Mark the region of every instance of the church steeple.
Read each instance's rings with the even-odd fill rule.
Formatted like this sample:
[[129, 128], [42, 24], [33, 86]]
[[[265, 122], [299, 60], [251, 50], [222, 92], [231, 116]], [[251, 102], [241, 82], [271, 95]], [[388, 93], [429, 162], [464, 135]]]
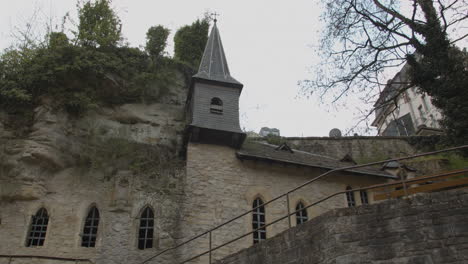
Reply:
[[221, 40], [220, 34], [215, 19], [215, 22], [211, 31], [209, 38], [205, 47], [204, 53], [199, 66], [198, 73], [193, 76], [193, 78], [201, 79], [229, 84], [236, 87], [242, 88], [244, 84], [242, 84], [231, 76], [223, 47]]
[[238, 148], [243, 142], [246, 136], [240, 128], [239, 117], [239, 98], [244, 85], [231, 76], [226, 59], [219, 32], [215, 21], [205, 48], [198, 72], [192, 78], [187, 107], [189, 120], [188, 130], [190, 139], [193, 142], [227, 145]]

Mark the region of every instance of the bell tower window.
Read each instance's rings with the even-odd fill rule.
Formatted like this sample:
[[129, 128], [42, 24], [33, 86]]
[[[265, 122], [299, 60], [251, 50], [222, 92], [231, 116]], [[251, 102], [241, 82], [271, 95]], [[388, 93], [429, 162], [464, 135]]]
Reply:
[[223, 112], [223, 103], [221, 99], [217, 97], [215, 97], [211, 99], [210, 112], [214, 114], [222, 114]]

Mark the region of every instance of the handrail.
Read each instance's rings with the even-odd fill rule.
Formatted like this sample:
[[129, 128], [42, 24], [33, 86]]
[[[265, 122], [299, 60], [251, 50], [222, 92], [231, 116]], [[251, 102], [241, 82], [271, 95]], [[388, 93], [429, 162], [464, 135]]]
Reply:
[[[205, 235], [210, 234], [214, 231], [244, 216], [249, 214], [256, 209], [267, 205], [286, 196], [288, 199], [290, 194], [318, 180], [335, 172], [377, 165], [393, 161], [399, 161], [411, 159], [419, 157], [437, 154], [468, 148], [468, 145], [463, 145], [461, 146], [448, 148], [446, 149], [422, 153], [399, 158], [390, 159], [362, 164], [332, 169], [284, 193], [279, 195], [272, 199], [233, 218], [210, 229], [172, 247], [166, 249], [148, 258], [140, 263], [142, 264], [146, 263], [166, 253], [166, 252], [174, 250], [199, 238]], [[181, 263], [185, 263], [203, 255], [210, 253], [215, 250], [220, 248], [220, 245], [214, 248], [211, 248], [211, 239], [210, 242], [210, 250], [207, 251]], [[237, 238], [232, 242], [236, 241], [263, 228], [261, 227], [247, 234]], [[351, 191], [351, 189], [333, 194], [333, 196]], [[275, 223], [281, 220], [276, 220], [264, 226], [266, 227]], [[320, 199], [318, 202], [319, 203], [327, 199]], [[288, 211], [289, 215], [280, 219], [282, 220], [290, 216]], [[402, 182], [404, 183], [410, 181], [410, 179]], [[358, 190], [363, 190], [366, 188], [359, 188]], [[313, 205], [310, 205], [305, 208], [308, 208]], [[393, 185], [398, 183], [388, 184]], [[225, 244], [221, 245], [221, 246], [225, 246]]]
[[358, 188], [336, 192], [309, 205], [290, 213], [275, 220], [256, 229], [242, 235], [222, 244], [211, 249], [201, 253], [178, 264], [182, 264], [191, 261], [197, 258], [209, 253], [210, 251], [214, 251], [220, 248], [232, 243], [256, 232], [269, 226], [281, 221], [294, 215], [298, 212], [311, 207], [334, 197], [345, 193], [366, 190], [370, 190], [379, 188], [384, 187], [398, 185], [402, 183], [410, 183], [419, 181], [425, 179], [425, 180], [437, 178], [444, 176], [453, 175], [468, 172], [468, 168], [462, 170], [445, 173], [412, 179], [393, 182], [389, 183], [372, 185], [370, 186]]
[[58, 260], [63, 261], [82, 262], [87, 262], [94, 263], [89, 259], [73, 258], [59, 257], [55, 257], [35, 255], [6, 255], [0, 254], [0, 258], [36, 258], [41, 259]]

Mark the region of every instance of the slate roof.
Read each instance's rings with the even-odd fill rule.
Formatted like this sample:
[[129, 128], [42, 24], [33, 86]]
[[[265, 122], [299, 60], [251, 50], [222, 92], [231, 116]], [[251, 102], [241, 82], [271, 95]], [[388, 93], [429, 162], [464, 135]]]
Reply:
[[238, 81], [231, 76], [225, 55], [219, 31], [215, 22], [211, 32], [209, 38], [205, 47], [204, 53], [199, 67], [198, 73], [193, 76], [194, 78], [225, 83], [242, 88], [243, 84]]
[[[255, 159], [264, 160], [287, 163], [304, 166], [328, 169], [334, 169], [352, 166], [355, 164], [348, 162], [343, 162], [330, 157], [297, 150], [289, 151], [285, 151], [278, 148], [278, 146], [268, 144], [259, 142], [246, 142], [236, 154], [239, 159]], [[397, 178], [394, 176], [376, 168], [368, 167], [366, 168], [361, 168], [345, 170], [345, 171], [360, 174], [390, 178]]]

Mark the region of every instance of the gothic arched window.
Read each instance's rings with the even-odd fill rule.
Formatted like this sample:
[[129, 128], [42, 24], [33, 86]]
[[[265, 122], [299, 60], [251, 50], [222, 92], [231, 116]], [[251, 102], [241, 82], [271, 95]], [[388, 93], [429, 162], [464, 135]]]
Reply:
[[265, 215], [265, 207], [263, 206], [263, 202], [261, 198], [256, 198], [253, 202], [253, 207], [252, 222], [252, 226], [253, 230], [259, 229], [253, 233], [253, 244], [257, 243], [266, 239], [266, 229], [265, 227], [261, 228], [260, 227], [264, 226], [266, 222]]
[[221, 99], [217, 97], [215, 97], [211, 99], [210, 112], [216, 114], [222, 114], [223, 112], [223, 103]]
[[27, 239], [26, 245], [27, 247], [36, 246], [43, 246], [45, 240], [47, 229], [49, 219], [47, 211], [45, 208], [40, 208], [34, 216], [32, 216], [31, 223], [28, 236]]
[[369, 204], [368, 198], [368, 194], [366, 190], [362, 190], [360, 191], [361, 203], [364, 204]]
[[299, 202], [296, 206], [296, 224], [299, 225], [307, 221], [308, 219], [307, 210], [302, 202]]
[[84, 247], [95, 247], [99, 222], [99, 212], [98, 210], [94, 205], [89, 211], [85, 221], [84, 227], [82, 235], [82, 242], [81, 246]]
[[355, 192], [349, 191], [353, 189], [349, 186], [347, 186], [346, 189], [346, 195], [348, 207], [354, 207], [356, 204], [354, 194], [354, 193]]
[[140, 222], [138, 236], [138, 249], [142, 250], [148, 248], [152, 248], [153, 246], [154, 223], [154, 215], [153, 211], [150, 207], [146, 207], [141, 214], [140, 218]]

